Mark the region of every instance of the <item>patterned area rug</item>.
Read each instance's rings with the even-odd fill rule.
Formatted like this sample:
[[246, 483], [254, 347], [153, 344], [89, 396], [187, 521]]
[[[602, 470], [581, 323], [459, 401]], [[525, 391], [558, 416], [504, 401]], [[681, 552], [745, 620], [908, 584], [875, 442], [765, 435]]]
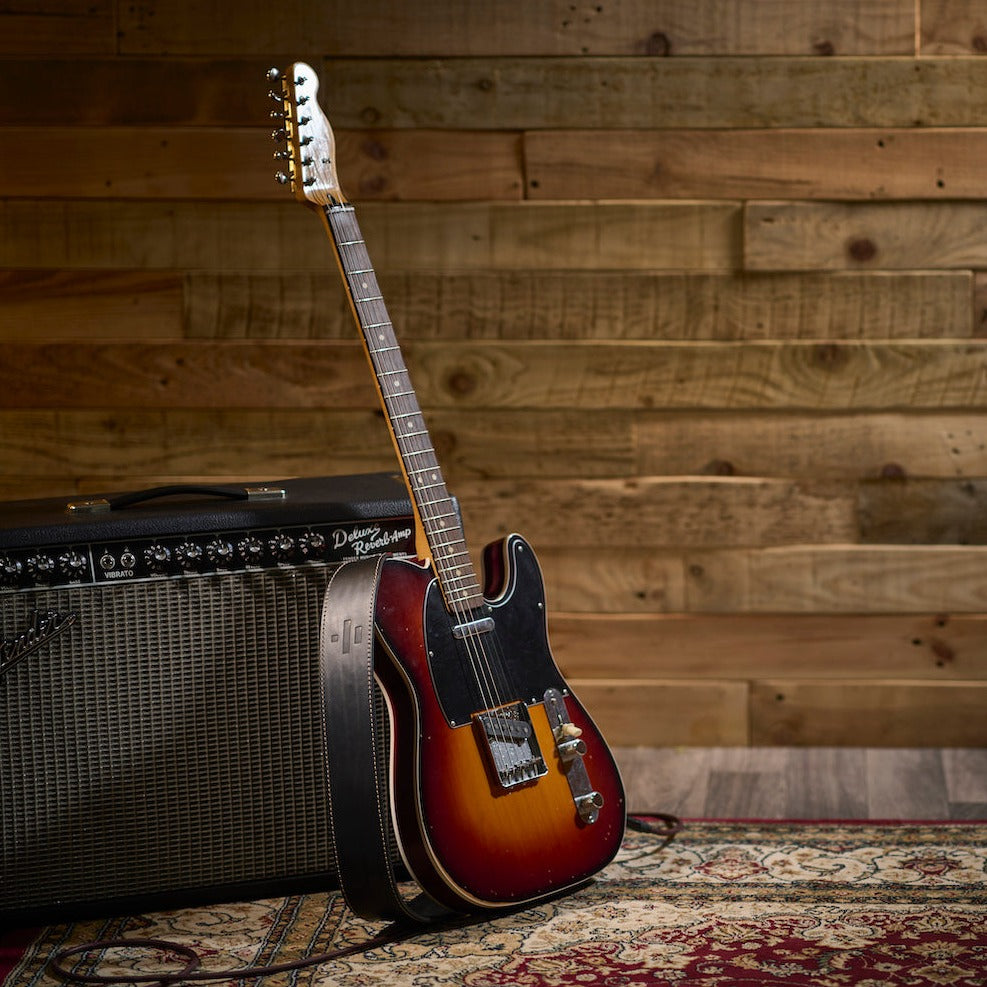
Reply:
[[[617, 860], [592, 884], [559, 900], [469, 926], [422, 933], [411, 939], [328, 965], [267, 978], [263, 984], [320, 987], [463, 985], [467, 987], [687, 987], [895, 985], [987, 985], [987, 824], [842, 824], [689, 822], [675, 841], [663, 849], [655, 836], [630, 833]], [[45, 969], [46, 959], [65, 945], [121, 935], [169, 939], [198, 949], [207, 968], [275, 963], [359, 941], [380, 929], [352, 918], [336, 895], [310, 895], [47, 928], [19, 944], [8, 938], [9, 955], [16, 958], [2, 987], [46, 987], [59, 983]], [[100, 958], [100, 971], [160, 970], [161, 955], [119, 950], [79, 962], [87, 971]]]

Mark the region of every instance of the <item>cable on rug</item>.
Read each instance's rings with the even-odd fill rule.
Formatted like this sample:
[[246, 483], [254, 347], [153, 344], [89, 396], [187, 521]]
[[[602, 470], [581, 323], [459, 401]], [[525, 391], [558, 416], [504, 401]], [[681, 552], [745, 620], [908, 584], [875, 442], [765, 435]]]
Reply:
[[[201, 969], [201, 957], [193, 948], [176, 942], [151, 938], [125, 937], [92, 941], [59, 950], [47, 964], [53, 975], [69, 983], [96, 985], [160, 985], [166, 987], [183, 982], [200, 982], [257, 978], [298, 970], [367, 952], [379, 947], [410, 939], [423, 930], [419, 927], [412, 930], [404, 923], [394, 923], [382, 932], [361, 943], [278, 964], [213, 971]], [[171, 954], [187, 961], [183, 969], [172, 972], [162, 971], [145, 974], [119, 974], [81, 973], [66, 968], [65, 962], [83, 954], [115, 948], [140, 948]], [[659, 852], [669, 845], [683, 827], [678, 817], [664, 813], [627, 815], [627, 826], [632, 830], [661, 838], [662, 842], [652, 852]], [[464, 927], [478, 922], [477, 915], [436, 922], [427, 927], [430, 932]], [[506, 909], [496, 912], [500, 914], [523, 910], [522, 906], [515, 909]]]

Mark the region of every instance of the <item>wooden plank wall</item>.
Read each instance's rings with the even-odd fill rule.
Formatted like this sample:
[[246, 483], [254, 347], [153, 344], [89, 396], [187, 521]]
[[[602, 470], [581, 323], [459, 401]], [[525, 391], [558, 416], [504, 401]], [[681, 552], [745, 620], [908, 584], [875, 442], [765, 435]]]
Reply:
[[337, 131], [339, 174], [358, 213], [451, 485], [461, 500], [473, 546], [517, 528], [536, 545], [546, 571], [556, 656], [615, 744], [979, 745], [987, 742], [987, 167], [987, 16], [979, 0], [426, 0], [174, 2], [163, 0], [39, 0], [0, 8], [0, 497], [13, 498], [134, 487], [182, 478], [259, 479], [392, 468], [394, 460], [319, 223], [274, 183], [266, 68], [304, 58], [320, 71], [322, 101]]

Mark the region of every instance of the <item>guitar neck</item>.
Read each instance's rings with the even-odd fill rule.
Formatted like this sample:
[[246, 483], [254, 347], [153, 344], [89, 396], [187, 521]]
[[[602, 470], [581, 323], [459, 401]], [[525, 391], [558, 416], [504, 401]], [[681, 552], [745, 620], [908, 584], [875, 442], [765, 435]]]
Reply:
[[323, 211], [357, 323], [360, 328], [392, 439], [396, 448], [414, 508], [420, 538], [419, 555], [431, 560], [447, 606], [454, 612], [470, 611], [484, 603], [476, 572], [469, 555], [459, 515], [446, 486], [438, 460], [386, 307], [353, 208], [348, 204], [324, 206]]

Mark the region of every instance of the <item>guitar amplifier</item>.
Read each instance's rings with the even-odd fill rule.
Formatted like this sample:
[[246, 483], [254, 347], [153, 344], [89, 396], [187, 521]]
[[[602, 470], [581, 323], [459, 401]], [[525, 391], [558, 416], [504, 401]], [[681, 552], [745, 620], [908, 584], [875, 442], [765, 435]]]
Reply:
[[164, 488], [121, 497], [0, 503], [0, 925], [298, 892], [336, 886], [327, 800], [318, 669], [318, 638], [324, 590], [331, 572], [346, 558], [382, 552], [413, 554], [413, 526], [406, 488], [395, 474], [290, 480], [258, 488]]

